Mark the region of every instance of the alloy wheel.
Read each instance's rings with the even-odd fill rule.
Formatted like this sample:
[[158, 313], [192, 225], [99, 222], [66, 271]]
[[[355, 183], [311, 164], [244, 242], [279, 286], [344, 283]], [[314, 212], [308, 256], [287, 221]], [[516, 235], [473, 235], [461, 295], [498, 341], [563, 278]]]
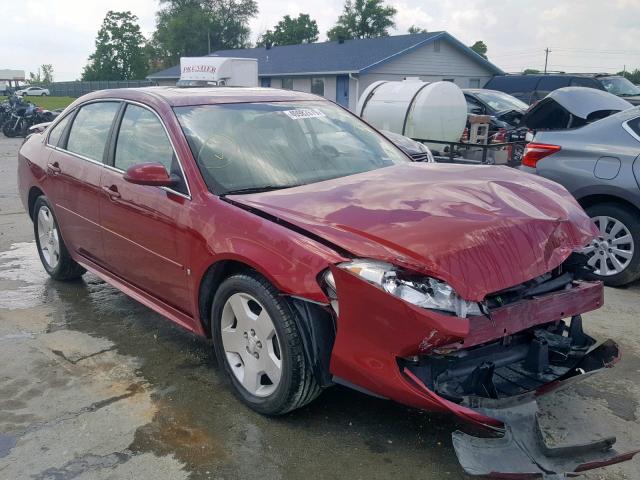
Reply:
[[282, 359], [279, 341], [274, 324], [267, 310], [252, 296], [246, 293], [235, 293], [229, 297], [223, 308], [221, 322], [221, 339], [227, 361], [234, 376], [247, 392], [258, 397], [266, 397], [270, 395], [278, 388], [282, 375]]
[[51, 269], [55, 269], [60, 260], [60, 242], [58, 230], [52, 213], [48, 207], [43, 205], [39, 210], [37, 215], [39, 248], [46, 263]]
[[589, 256], [588, 264], [594, 268], [594, 273], [601, 276], [610, 276], [618, 274], [628, 267], [634, 256], [634, 242], [630, 231], [622, 222], [615, 218], [607, 216], [597, 216], [592, 219], [599, 231], [599, 235], [593, 240], [591, 244], [584, 248], [582, 252]]

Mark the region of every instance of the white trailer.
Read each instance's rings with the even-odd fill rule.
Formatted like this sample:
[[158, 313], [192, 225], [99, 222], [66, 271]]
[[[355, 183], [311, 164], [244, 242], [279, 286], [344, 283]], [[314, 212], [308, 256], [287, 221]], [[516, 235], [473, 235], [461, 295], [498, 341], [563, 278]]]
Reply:
[[258, 68], [257, 59], [249, 58], [241, 58], [208, 56], [206, 57], [181, 57], [180, 64], [181, 75], [177, 86], [200, 86], [207, 85], [230, 86], [254, 87], [258, 86]]

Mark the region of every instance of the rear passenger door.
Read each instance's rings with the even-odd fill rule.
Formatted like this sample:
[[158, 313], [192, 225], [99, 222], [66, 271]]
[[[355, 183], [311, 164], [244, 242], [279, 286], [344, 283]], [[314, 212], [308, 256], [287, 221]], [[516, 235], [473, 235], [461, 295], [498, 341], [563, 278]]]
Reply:
[[[189, 243], [188, 234], [188, 211], [190, 204], [190, 194], [182, 169], [168, 134], [157, 114], [149, 108], [139, 104], [127, 103], [117, 122], [111, 147], [109, 164], [102, 177], [101, 223], [104, 229], [105, 258], [109, 269], [118, 276], [182, 312], [192, 314], [190, 293], [187, 279], [186, 254]], [[173, 188], [138, 185], [124, 181], [123, 174], [130, 166], [148, 162], [161, 163], [178, 181]]]
[[122, 104], [118, 101], [100, 101], [86, 104], [66, 116], [50, 131], [47, 141], [48, 146], [53, 148], [47, 166], [47, 192], [54, 204], [54, 209], [66, 247], [101, 265], [104, 259], [101, 230], [99, 224], [99, 203], [103, 195], [101, 190], [100, 179], [106, 156], [108, 141], [116, 115]]

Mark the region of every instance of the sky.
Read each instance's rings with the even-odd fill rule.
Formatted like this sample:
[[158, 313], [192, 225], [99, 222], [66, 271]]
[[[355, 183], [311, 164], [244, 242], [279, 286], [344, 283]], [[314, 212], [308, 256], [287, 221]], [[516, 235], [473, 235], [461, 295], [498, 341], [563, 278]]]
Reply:
[[[468, 46], [480, 39], [487, 43], [489, 59], [507, 72], [518, 72], [525, 68], [544, 68], [545, 48], [550, 48], [548, 70], [574, 72], [616, 72], [623, 69], [632, 70], [640, 66], [640, 0], [499, 0], [456, 1], [452, 0], [385, 0], [397, 9], [396, 26], [390, 34], [404, 34], [412, 24], [433, 31], [446, 30]], [[0, 31], [0, 69], [18, 69], [35, 72], [39, 65], [49, 63], [54, 66], [54, 80], [61, 81], [78, 79], [94, 47], [95, 37], [107, 10], [129, 10], [137, 16], [143, 32], [148, 38], [155, 28], [155, 13], [159, 7], [159, 0], [27, 0], [21, 1], [1, 0], [3, 22]], [[258, 0], [260, 12], [250, 25], [254, 42], [260, 33], [273, 26], [286, 14], [308, 13], [318, 24], [322, 40], [326, 39], [325, 32], [334, 24], [341, 12], [344, 0], [287, 1], [275, 0]]]

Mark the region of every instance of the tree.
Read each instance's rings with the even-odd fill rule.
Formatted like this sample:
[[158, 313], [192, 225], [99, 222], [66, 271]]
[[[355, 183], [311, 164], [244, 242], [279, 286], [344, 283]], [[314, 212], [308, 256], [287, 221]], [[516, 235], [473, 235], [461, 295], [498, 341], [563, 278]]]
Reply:
[[370, 38], [382, 36], [388, 36], [388, 29], [395, 26], [394, 17], [397, 11], [394, 7], [384, 5], [383, 0], [346, 0], [342, 13], [339, 17], [336, 25], [327, 32], [327, 36], [329, 40], [341, 40], [359, 38]]
[[38, 72], [29, 72], [29, 79], [28, 83], [31, 85], [38, 85], [42, 83], [41, 78], [41, 72], [39, 67], [37, 71]]
[[408, 32], [410, 34], [417, 34], [428, 33], [427, 29], [422, 28], [414, 25], [413, 25], [409, 27]]
[[482, 41], [476, 41], [473, 45], [468, 48], [470, 48], [484, 58], [487, 59], [487, 48], [486, 44]]
[[316, 21], [311, 19], [308, 14], [301, 14], [296, 18], [292, 18], [288, 15], [284, 16], [282, 20], [275, 25], [273, 31], [267, 30], [260, 38], [257, 43], [257, 46], [266, 46], [291, 45], [305, 43], [312, 43], [318, 41], [319, 32]]
[[82, 74], [82, 80], [116, 80], [143, 79], [147, 73], [147, 61], [144, 48], [145, 40], [137, 23], [137, 17], [128, 11], [121, 12], [109, 11], [106, 15], [95, 42], [96, 48]]
[[541, 73], [540, 70], [528, 68], [523, 70], [523, 74], [539, 74]]
[[175, 64], [181, 56], [201, 56], [220, 49], [244, 48], [248, 46], [250, 31], [248, 24], [250, 19], [257, 15], [258, 9], [256, 0], [161, 0], [163, 7], [156, 13], [156, 27], [149, 50], [152, 55], [151, 64], [157, 67], [167, 67]]
[[628, 71], [621, 71], [617, 73], [617, 75], [622, 76], [626, 78], [630, 81], [635, 84], [640, 84], [640, 69], [636, 69], [632, 72]]
[[50, 64], [43, 64], [40, 68], [42, 72], [42, 82], [45, 84], [49, 84], [53, 82], [54, 81], [53, 74], [53, 66]]
[[53, 68], [51, 64], [42, 64], [35, 73], [30, 71], [29, 76], [29, 85], [39, 85], [48, 84], [53, 82]]

